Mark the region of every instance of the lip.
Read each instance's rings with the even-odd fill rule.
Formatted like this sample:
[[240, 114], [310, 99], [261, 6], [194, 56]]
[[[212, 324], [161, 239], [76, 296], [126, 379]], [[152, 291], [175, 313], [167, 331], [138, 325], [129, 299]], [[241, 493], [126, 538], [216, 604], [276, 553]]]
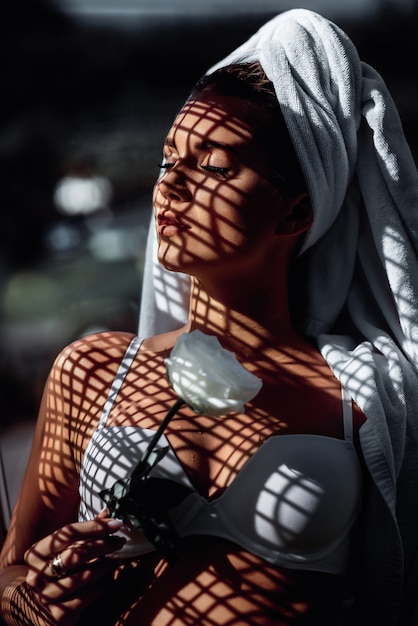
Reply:
[[171, 211], [161, 211], [157, 217], [157, 231], [158, 235], [167, 237], [171, 237], [175, 235], [188, 229], [190, 227], [185, 225], [182, 221], [178, 219], [175, 213]]

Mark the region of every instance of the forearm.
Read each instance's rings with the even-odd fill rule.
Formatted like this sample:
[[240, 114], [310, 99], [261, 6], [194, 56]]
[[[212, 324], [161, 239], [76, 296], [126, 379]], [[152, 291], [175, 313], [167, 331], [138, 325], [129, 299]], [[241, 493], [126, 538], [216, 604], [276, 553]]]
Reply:
[[8, 626], [52, 626], [54, 622], [36, 600], [30, 588], [26, 583], [25, 567], [21, 566], [12, 566], [2, 573], [1, 580], [2, 593], [1, 598], [1, 617], [2, 623]]

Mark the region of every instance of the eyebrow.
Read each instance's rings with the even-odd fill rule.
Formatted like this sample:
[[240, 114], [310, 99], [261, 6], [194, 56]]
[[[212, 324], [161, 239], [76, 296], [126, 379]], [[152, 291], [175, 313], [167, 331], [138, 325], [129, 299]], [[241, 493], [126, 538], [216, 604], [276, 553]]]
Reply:
[[[209, 140], [205, 140], [196, 144], [196, 149], [200, 151], [211, 150], [209, 149], [216, 148], [223, 149], [235, 154], [237, 151], [235, 147], [230, 144], [226, 143]], [[165, 138], [164, 145], [171, 148], [176, 148], [175, 141], [171, 138]]]
[[229, 151], [233, 153], [236, 153], [236, 148], [230, 144], [210, 140], [206, 140], [197, 144], [197, 146], [196, 146], [198, 150], [207, 150], [213, 148], [218, 148], [223, 149]]

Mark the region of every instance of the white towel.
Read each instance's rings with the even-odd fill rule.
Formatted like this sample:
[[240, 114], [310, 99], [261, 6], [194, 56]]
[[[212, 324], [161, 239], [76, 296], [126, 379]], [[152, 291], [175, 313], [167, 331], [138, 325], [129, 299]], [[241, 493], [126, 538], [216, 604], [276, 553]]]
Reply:
[[[365, 552], [365, 563], [370, 569], [367, 584], [375, 624], [397, 624], [404, 573], [415, 565], [409, 555], [418, 551], [418, 325], [418, 178], [415, 165], [403, 133], [397, 110], [382, 79], [374, 69], [360, 60], [353, 44], [337, 26], [315, 13], [301, 8], [281, 13], [266, 24], [251, 38], [209, 71], [236, 62], [259, 61], [273, 84], [308, 186], [314, 212], [314, 220], [300, 257], [308, 292], [304, 331], [317, 340], [319, 348], [335, 374], [367, 416], [367, 421], [361, 430], [362, 449], [373, 483], [367, 509], [370, 513], [370, 541]], [[343, 306], [348, 310], [350, 332], [341, 330], [338, 321]], [[142, 334], [154, 329], [145, 325], [148, 301], [143, 303]], [[404, 584], [418, 586], [416, 574]], [[380, 550], [375, 547], [378, 535], [382, 542]]]

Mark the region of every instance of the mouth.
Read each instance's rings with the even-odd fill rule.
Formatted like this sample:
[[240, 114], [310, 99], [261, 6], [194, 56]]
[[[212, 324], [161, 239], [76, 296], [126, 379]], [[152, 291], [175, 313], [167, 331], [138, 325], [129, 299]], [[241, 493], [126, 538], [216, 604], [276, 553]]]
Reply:
[[158, 214], [157, 219], [157, 231], [158, 235], [165, 237], [171, 237], [177, 235], [177, 234], [186, 230], [189, 228], [176, 217], [174, 213], [167, 211]]

